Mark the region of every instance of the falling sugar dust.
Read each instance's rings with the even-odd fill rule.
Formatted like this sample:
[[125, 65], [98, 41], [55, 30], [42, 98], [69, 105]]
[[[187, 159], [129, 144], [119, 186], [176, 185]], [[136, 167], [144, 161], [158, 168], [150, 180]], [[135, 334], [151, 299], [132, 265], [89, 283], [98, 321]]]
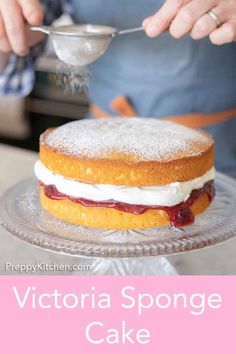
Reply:
[[92, 79], [92, 77], [91, 73], [88, 68], [89, 67], [83, 66], [74, 66], [66, 64], [58, 60], [57, 65], [56, 80], [57, 86], [59, 86], [63, 90], [65, 94], [72, 94], [80, 92], [86, 92]]

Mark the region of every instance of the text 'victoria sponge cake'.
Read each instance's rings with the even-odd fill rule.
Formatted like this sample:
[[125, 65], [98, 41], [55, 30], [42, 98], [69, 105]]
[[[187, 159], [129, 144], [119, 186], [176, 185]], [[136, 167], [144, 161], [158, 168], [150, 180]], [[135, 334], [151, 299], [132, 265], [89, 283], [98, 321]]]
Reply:
[[36, 176], [40, 183], [40, 198], [42, 207], [55, 216], [70, 223], [91, 227], [109, 229], [146, 229], [170, 224], [179, 227], [194, 223], [195, 215], [203, 212], [210, 204], [215, 195], [214, 184], [214, 142], [211, 136], [204, 131], [192, 129], [166, 121], [148, 118], [106, 118], [102, 119], [86, 119], [69, 123], [54, 129], [49, 129], [40, 137], [40, 160], [36, 162], [35, 169]]

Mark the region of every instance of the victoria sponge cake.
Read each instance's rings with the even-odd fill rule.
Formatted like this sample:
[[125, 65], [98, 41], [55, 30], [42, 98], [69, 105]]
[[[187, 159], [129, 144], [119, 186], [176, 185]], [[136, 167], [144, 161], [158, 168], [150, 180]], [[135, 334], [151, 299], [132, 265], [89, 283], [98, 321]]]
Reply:
[[54, 129], [49, 129], [40, 136], [40, 158], [35, 165], [35, 173], [40, 185], [40, 198], [42, 207], [56, 217], [70, 223], [83, 225], [89, 227], [109, 229], [145, 229], [167, 225], [181, 227], [193, 223], [196, 214], [204, 212], [214, 198], [214, 142], [211, 136], [204, 131], [191, 129], [183, 126], [162, 120], [147, 118], [106, 118], [102, 119], [88, 119], [72, 122]]

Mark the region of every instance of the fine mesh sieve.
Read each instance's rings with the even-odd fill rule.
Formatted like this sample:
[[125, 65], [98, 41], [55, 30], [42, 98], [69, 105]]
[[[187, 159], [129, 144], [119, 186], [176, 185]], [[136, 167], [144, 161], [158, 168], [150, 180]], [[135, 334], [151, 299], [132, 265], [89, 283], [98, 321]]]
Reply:
[[111, 42], [112, 38], [118, 35], [141, 31], [143, 30], [143, 27], [134, 28], [120, 31], [114, 27], [99, 25], [93, 25], [88, 24], [84, 25], [74, 25], [55, 27], [37, 26], [31, 27], [31, 31], [39, 31], [51, 36], [56, 54], [60, 60], [70, 65], [77, 66], [85, 66], [94, 62], [105, 53]]

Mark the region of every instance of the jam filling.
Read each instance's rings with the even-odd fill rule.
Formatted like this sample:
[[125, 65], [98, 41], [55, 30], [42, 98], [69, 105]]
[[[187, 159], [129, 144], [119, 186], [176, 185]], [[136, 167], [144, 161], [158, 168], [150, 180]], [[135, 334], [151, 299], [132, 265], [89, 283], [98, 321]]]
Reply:
[[74, 202], [82, 205], [88, 207], [102, 207], [113, 208], [120, 211], [134, 214], [139, 215], [150, 209], [159, 209], [164, 211], [168, 214], [170, 221], [171, 225], [176, 227], [180, 227], [192, 224], [194, 221], [195, 217], [190, 208], [196, 199], [197, 200], [202, 194], [206, 193], [208, 197], [210, 202], [214, 199], [215, 193], [214, 181], [213, 180], [206, 183], [202, 188], [192, 191], [189, 197], [186, 201], [170, 207], [166, 206], [148, 205], [135, 205], [119, 202], [113, 200], [103, 201], [93, 201], [82, 198], [74, 198], [63, 194], [59, 192], [53, 184], [48, 186], [41, 184], [43, 186], [45, 195], [49, 198], [55, 200], [61, 200], [68, 199]]

